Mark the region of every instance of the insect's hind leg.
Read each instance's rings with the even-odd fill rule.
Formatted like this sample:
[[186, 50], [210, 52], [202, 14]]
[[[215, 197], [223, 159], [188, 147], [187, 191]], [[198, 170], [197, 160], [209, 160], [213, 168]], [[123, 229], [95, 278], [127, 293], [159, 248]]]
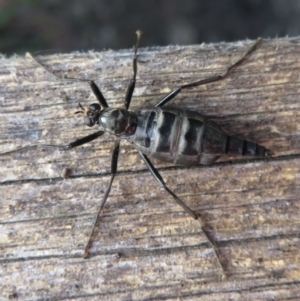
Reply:
[[227, 69], [223, 74], [218, 75], [214, 76], [201, 80], [188, 84], [183, 85], [178, 87], [173, 90], [155, 105], [155, 107], [159, 107], [164, 105], [170, 101], [172, 99], [183, 89], [194, 87], [207, 84], [210, 83], [216, 82], [222, 80], [227, 77], [232, 70], [242, 64], [257, 48], [263, 41], [263, 39], [259, 38], [251, 47], [239, 60], [229, 67]]
[[158, 171], [153, 165], [147, 156], [145, 155], [140, 151], [139, 152], [140, 156], [141, 156], [148, 168], [151, 173], [158, 183], [173, 197], [177, 204], [181, 206], [191, 217], [199, 222], [202, 231], [213, 249], [218, 261], [219, 266], [222, 272], [222, 278], [225, 279], [227, 278], [226, 270], [220, 259], [221, 256], [220, 256], [216, 242], [211, 235], [204, 225], [205, 224], [201, 217], [201, 216], [198, 215], [191, 209], [172, 191], [168, 188], [159, 172]]

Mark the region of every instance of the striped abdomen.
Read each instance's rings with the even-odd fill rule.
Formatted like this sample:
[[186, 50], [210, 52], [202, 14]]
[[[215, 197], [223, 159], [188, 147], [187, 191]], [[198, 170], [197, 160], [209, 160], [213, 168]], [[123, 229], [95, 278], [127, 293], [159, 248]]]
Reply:
[[172, 162], [176, 165], [182, 165], [189, 166], [199, 164], [209, 164], [215, 161], [223, 154], [234, 154], [258, 156], [267, 156], [268, 152], [265, 148], [257, 144], [229, 136], [221, 130], [217, 124], [208, 120], [197, 112], [168, 107], [157, 107], [159, 108], [144, 109], [136, 112], [138, 119], [137, 129], [134, 136], [130, 139], [135, 146], [145, 154], [163, 161], [168, 161]]

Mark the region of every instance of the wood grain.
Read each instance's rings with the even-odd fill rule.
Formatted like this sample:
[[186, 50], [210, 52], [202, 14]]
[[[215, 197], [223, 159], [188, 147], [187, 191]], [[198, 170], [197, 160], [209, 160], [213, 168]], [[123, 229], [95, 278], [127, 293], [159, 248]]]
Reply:
[[[245, 63], [233, 72], [226, 80], [184, 91], [175, 98], [171, 105], [198, 111], [219, 123], [226, 132], [258, 143], [273, 151], [275, 155], [271, 159], [225, 158], [210, 166], [196, 166], [188, 169], [154, 161], [169, 186], [194, 210], [203, 216], [217, 244], [229, 277], [225, 282], [221, 280], [219, 267], [213, 251], [202, 233], [198, 223], [188, 217], [166, 192], [158, 186], [131, 145], [123, 142], [118, 173], [102, 216], [100, 231], [92, 249], [92, 258], [86, 261], [82, 256], [101, 199], [109, 181], [110, 150], [113, 145], [113, 137], [105, 136], [78, 149], [64, 151], [34, 147], [0, 156], [1, 205], [0, 210], [0, 299], [41, 300], [200, 300], [300, 300], [300, 259], [299, 252], [300, 204], [299, 199], [300, 151], [300, 38], [266, 40]], [[94, 131], [83, 125], [82, 117], [74, 115], [80, 101], [84, 106], [96, 101], [87, 83], [60, 80], [39, 65], [37, 61], [59, 76], [95, 79], [111, 106], [122, 106], [129, 79], [132, 75], [132, 50], [96, 52], [63, 54], [36, 57], [36, 61], [29, 56], [0, 58], [0, 153], [36, 143], [65, 144]], [[244, 54], [254, 41], [243, 41], [229, 44], [224, 43], [207, 45], [140, 48], [138, 60], [138, 80], [131, 107], [152, 106], [174, 87], [224, 72], [226, 68]]]

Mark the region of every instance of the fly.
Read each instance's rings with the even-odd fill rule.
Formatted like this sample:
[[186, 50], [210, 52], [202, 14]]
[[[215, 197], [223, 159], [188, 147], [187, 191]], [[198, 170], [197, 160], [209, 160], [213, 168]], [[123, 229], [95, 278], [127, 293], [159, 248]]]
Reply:
[[166, 95], [153, 107], [130, 111], [129, 108], [136, 83], [137, 67], [137, 54], [138, 46], [141, 36], [141, 32], [137, 30], [137, 40], [134, 47], [133, 66], [133, 76], [128, 85], [123, 108], [110, 108], [103, 94], [93, 80], [68, 78], [66, 80], [88, 82], [98, 102], [91, 104], [87, 109], [79, 103], [80, 110], [74, 113], [83, 115], [85, 125], [89, 127], [98, 126], [98, 131], [65, 145], [40, 145], [46, 147], [55, 147], [68, 150], [93, 141], [106, 133], [116, 136], [116, 140], [112, 151], [111, 170], [111, 178], [107, 189], [104, 195], [88, 241], [84, 253], [85, 258], [90, 257], [90, 249], [94, 240], [99, 226], [100, 214], [108, 197], [116, 174], [121, 140], [126, 140], [134, 145], [152, 175], [162, 188], [173, 197], [176, 202], [189, 216], [198, 221], [203, 232], [213, 248], [225, 278], [226, 276], [225, 269], [221, 261], [216, 243], [209, 233], [199, 215], [193, 210], [167, 186], [159, 172], [149, 160], [148, 156], [164, 161], [171, 162], [175, 165], [191, 166], [199, 164], [211, 164], [224, 154], [233, 155], [243, 155], [261, 157], [267, 157], [271, 155], [271, 151], [258, 144], [227, 135], [217, 124], [207, 119], [197, 112], [164, 106], [183, 90], [219, 81], [227, 77], [231, 70], [242, 64], [258, 46], [263, 41], [259, 38], [240, 59], [228, 68], [224, 74], [211, 77], [191, 83], [179, 86]]

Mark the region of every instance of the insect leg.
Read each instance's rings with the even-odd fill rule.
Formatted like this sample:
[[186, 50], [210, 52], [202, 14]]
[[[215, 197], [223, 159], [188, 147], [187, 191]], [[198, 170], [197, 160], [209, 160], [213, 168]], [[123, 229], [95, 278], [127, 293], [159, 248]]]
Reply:
[[178, 205], [180, 205], [191, 217], [199, 222], [202, 231], [206, 237], [212, 248], [213, 249], [218, 261], [218, 263], [222, 272], [222, 277], [223, 279], [227, 278], [226, 272], [224, 267], [221, 262], [220, 257], [218, 250], [218, 248], [215, 241], [209, 232], [205, 229], [204, 224], [205, 224], [202, 220], [201, 216], [199, 216], [192, 210], [173, 192], [168, 188], [164, 181], [162, 177], [146, 155], [139, 151], [139, 153], [146, 164], [149, 170], [158, 183], [174, 198]]
[[78, 146], [85, 144], [92, 141], [101, 136], [106, 132], [103, 131], [98, 131], [94, 133], [78, 139], [73, 142], [70, 143], [64, 146], [63, 145], [59, 146], [55, 145], [45, 145], [43, 146], [54, 147], [63, 147], [66, 149], [71, 149]]
[[163, 179], [157, 170], [153, 165], [147, 156], [143, 154], [143, 153], [139, 151], [139, 153], [146, 164], [149, 170], [159, 184], [174, 198], [178, 205], [180, 205], [193, 219], [197, 220], [198, 218], [197, 214], [192, 210], [174, 193], [168, 188]]
[[134, 73], [132, 78], [129, 83], [126, 94], [125, 99], [125, 106], [126, 110], [128, 110], [134, 90], [136, 81], [137, 69], [137, 52], [138, 46], [141, 36], [142, 32], [138, 30], [139, 31], [136, 31], [137, 36], [137, 40], [135, 45], [134, 48], [133, 67], [133, 71]]
[[86, 245], [83, 256], [85, 258], [89, 258], [90, 254], [90, 249], [92, 245], [93, 241], [94, 241], [99, 229], [100, 215], [108, 197], [112, 186], [113, 181], [117, 171], [117, 167], [118, 161], [119, 152], [120, 140], [116, 140], [112, 153], [111, 170], [111, 179], [108, 187], [101, 202], [99, 210], [93, 226], [92, 232], [91, 233], [87, 244]]
[[74, 148], [82, 145], [92, 141], [101, 136], [106, 132], [103, 131], [98, 131], [94, 133], [78, 139], [73, 142], [70, 143], [65, 145], [53, 145], [41, 144], [42, 147], [47, 147], [52, 148], [50, 147], [56, 148], [60, 148], [65, 149], [65, 150]]
[[61, 79], [74, 82], [85, 82], [89, 83], [90, 86], [93, 92], [93, 93], [99, 102], [102, 108], [108, 108], [109, 107], [106, 100], [98, 86], [97, 86], [93, 80], [85, 79], [81, 79], [66, 77], [65, 77]]
[[259, 44], [263, 42], [263, 38], [259, 38], [251, 47], [239, 60], [229, 67], [227, 69], [224, 74], [214, 76], [201, 80], [188, 84], [183, 85], [178, 87], [173, 90], [155, 105], [155, 107], [159, 107], [164, 105], [167, 103], [177, 95], [182, 89], [194, 87], [207, 84], [209, 83], [216, 82], [223, 79], [227, 77], [230, 72], [231, 71], [235, 68], [240, 65], [246, 60], [247, 60], [251, 53], [255, 51]]
[[0, 154], [1, 155], [9, 154], [12, 153], [27, 149], [35, 147], [54, 148], [59, 148], [65, 150], [71, 149], [78, 146], [85, 144], [94, 140], [99, 137], [103, 135], [105, 133], [102, 131], [98, 131], [94, 133], [76, 140], [75, 141], [65, 145], [61, 145], [41, 144], [34, 144], [18, 148], [11, 151], [8, 151]]
[[99, 88], [95, 83], [93, 80], [86, 79], [82, 79], [67, 77], [61, 77], [52, 72], [51, 70], [36, 59], [30, 54], [28, 54], [37, 64], [47, 71], [47, 72], [55, 77], [60, 80], [64, 80], [74, 82], [88, 82], [93, 92], [100, 104], [103, 108], [108, 108], [108, 106], [107, 102]]
[[[98, 86], [97, 86], [93, 80], [85, 79], [72, 78], [68, 77], [64, 77], [61, 79], [74, 82], [85, 82], [89, 83], [90, 86], [93, 92], [93, 93], [99, 102], [102, 108], [108, 108], [109, 107], [106, 100]], [[54, 75], [56, 76], [55, 73]]]
[[95, 83], [93, 80], [88, 80], [88, 82], [93, 92], [100, 104], [103, 108], [107, 108], [109, 107], [106, 100], [103, 95], [99, 88]]

